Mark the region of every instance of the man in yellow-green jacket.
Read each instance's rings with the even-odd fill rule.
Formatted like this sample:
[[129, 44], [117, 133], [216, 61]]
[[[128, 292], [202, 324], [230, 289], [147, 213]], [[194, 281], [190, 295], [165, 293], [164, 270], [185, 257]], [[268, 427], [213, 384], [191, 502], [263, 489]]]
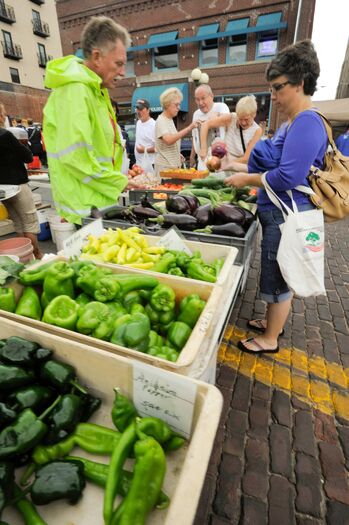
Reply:
[[103, 207], [116, 203], [120, 194], [127, 185], [127, 177], [120, 172], [123, 152], [108, 89], [115, 87], [115, 78], [125, 75], [126, 49], [130, 44], [130, 36], [126, 29], [107, 17], [93, 17], [84, 28], [81, 40], [85, 60], [81, 60], [75, 56], [68, 56], [50, 61], [46, 69], [45, 86], [53, 90], [44, 109], [43, 131], [47, 153], [53, 198], [57, 212], [69, 222], [81, 224], [83, 218], [89, 215], [92, 206]]

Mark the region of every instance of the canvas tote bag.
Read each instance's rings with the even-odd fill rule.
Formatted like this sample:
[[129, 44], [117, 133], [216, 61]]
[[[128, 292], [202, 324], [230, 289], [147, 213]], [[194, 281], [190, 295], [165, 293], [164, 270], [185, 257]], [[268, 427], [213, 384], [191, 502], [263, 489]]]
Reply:
[[[324, 282], [324, 219], [322, 210], [316, 209], [299, 212], [292, 196], [292, 191], [287, 192], [292, 200], [292, 209], [282, 202], [266, 181], [266, 174], [262, 174], [262, 179], [265, 189], [271, 201], [282, 211], [285, 222], [280, 226], [281, 238], [277, 256], [277, 261], [284, 279], [294, 293], [302, 297], [316, 296], [326, 294]], [[297, 186], [296, 189], [310, 194], [311, 190], [304, 186]]]

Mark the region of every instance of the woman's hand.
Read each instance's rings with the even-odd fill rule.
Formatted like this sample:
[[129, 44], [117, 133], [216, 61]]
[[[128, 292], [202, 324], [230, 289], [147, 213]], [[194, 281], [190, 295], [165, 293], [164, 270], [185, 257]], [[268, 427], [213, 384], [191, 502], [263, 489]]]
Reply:
[[143, 145], [137, 145], [136, 149], [138, 153], [144, 153], [145, 151], [145, 149]]
[[204, 161], [206, 159], [207, 155], [207, 148], [203, 147], [201, 147], [199, 154], [200, 158]]
[[230, 186], [237, 187], [239, 188], [249, 184], [249, 174], [240, 172], [237, 172], [228, 177], [224, 180], [224, 184]]

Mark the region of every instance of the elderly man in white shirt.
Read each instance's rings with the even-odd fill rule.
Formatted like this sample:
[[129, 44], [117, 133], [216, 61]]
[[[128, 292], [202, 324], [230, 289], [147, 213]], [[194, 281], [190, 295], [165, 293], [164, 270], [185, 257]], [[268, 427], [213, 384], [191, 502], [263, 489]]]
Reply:
[[136, 103], [136, 111], [138, 118], [136, 125], [135, 152], [136, 163], [140, 166], [144, 167], [145, 155], [147, 154], [149, 164], [154, 165], [155, 157], [155, 120], [150, 115], [150, 104], [148, 100], [144, 99], [139, 99]]
[[[229, 114], [230, 112], [229, 108], [224, 102], [214, 102], [214, 96], [211, 87], [207, 84], [203, 84], [195, 89], [195, 101], [198, 107], [198, 108], [193, 115], [192, 121], [205, 121], [223, 114]], [[201, 170], [205, 170], [207, 169], [204, 161], [199, 157], [200, 149], [200, 128], [194, 128], [192, 132], [193, 139], [193, 143], [190, 158], [190, 166], [195, 168], [196, 162], [196, 156], [198, 156], [198, 162], [197, 169]], [[212, 129], [208, 137], [208, 148], [216, 137], [224, 141], [225, 130], [224, 126], [217, 129]]]

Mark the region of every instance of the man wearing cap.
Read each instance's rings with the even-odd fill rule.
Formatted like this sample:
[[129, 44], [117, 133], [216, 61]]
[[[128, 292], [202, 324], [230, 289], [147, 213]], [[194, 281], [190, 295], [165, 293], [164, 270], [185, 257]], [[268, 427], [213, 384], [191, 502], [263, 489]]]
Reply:
[[148, 164], [154, 165], [155, 157], [155, 120], [150, 115], [150, 104], [148, 100], [144, 99], [138, 99], [136, 103], [136, 111], [138, 119], [136, 126], [135, 154], [136, 164], [137, 164], [143, 167], [146, 153], [148, 156]]

